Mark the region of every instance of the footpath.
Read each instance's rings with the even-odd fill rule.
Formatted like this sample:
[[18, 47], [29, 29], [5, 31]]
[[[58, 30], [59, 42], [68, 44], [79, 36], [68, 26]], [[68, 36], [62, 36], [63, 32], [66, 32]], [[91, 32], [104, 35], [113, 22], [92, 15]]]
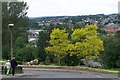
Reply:
[[0, 77], [3, 78], [17, 78], [21, 76], [25, 75], [27, 74], [22, 73], [20, 74], [15, 74], [13, 77], [10, 73], [10, 75], [1, 75]]

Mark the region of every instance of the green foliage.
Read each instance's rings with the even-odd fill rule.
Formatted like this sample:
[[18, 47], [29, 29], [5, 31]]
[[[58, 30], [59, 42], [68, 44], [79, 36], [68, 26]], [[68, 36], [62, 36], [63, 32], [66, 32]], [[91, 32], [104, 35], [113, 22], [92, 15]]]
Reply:
[[58, 27], [57, 29], [53, 29], [51, 34], [50, 35], [50, 41], [49, 42], [51, 46], [46, 47], [45, 49], [46, 51], [51, 53], [58, 58], [58, 62], [60, 66], [60, 61], [62, 57], [64, 57], [65, 54], [67, 54], [67, 45], [68, 45], [70, 41], [68, 39], [68, 33], [67, 35], [66, 30], [60, 30]]
[[[58, 57], [60, 63], [60, 60], [66, 55], [68, 55], [70, 57], [75, 57], [75, 55], [78, 57], [82, 57], [86, 59], [97, 59], [99, 57], [100, 53], [100, 51], [103, 51], [104, 50], [103, 46], [103, 42], [102, 41], [99, 37], [97, 33], [97, 27], [95, 25], [91, 25], [87, 26], [85, 28], [77, 29], [73, 30], [73, 33], [71, 34], [71, 38], [70, 40], [68, 36], [69, 36], [68, 32], [67, 34], [65, 28], [64, 30], [60, 30], [59, 28], [52, 30], [52, 33], [50, 35], [50, 40], [49, 42], [50, 44], [51, 45], [45, 48], [46, 52], [52, 53], [54, 55]], [[71, 64], [68, 63], [68, 65], [72, 65], [73, 61]]]
[[45, 62], [46, 65], [50, 65], [51, 62], [49, 56], [47, 56]]
[[65, 30], [61, 30], [57, 28], [57, 29], [52, 30], [52, 32], [50, 36], [50, 39], [52, 40], [49, 41], [51, 45], [52, 46], [47, 47], [46, 50], [47, 51], [54, 54], [56, 56], [60, 57], [61, 58], [67, 51], [67, 45], [68, 45], [70, 41], [68, 39], [68, 34], [64, 32], [67, 32]]
[[7, 45], [2, 45], [2, 58], [6, 60], [10, 59], [10, 51], [9, 53], [10, 47]]
[[29, 29], [42, 29], [34, 19], [30, 19], [29, 22]]
[[75, 66], [80, 64], [80, 58], [76, 55], [70, 56], [70, 54], [65, 55], [61, 60], [61, 63], [64, 63], [64, 67], [65, 65], [68, 66]]
[[100, 53], [98, 52], [103, 51], [103, 44], [102, 40], [98, 37], [97, 32], [97, 27], [95, 25], [91, 25], [89, 26], [84, 27], [86, 28], [76, 29], [75, 29], [71, 36], [72, 36], [72, 38], [74, 42], [74, 44], [70, 44], [69, 46], [70, 54], [73, 55], [77, 54], [77, 56], [80, 56], [85, 58], [86, 59], [95, 59], [99, 57]]
[[1, 60], [0, 63], [0, 65], [6, 65], [4, 64], [8, 61], [5, 61]]
[[100, 24], [99, 23], [98, 28], [104, 28], [104, 25]]
[[35, 47], [35, 44], [30, 43], [28, 44], [27, 38], [24, 36], [19, 36], [16, 40], [14, 44], [15, 48], [14, 49], [14, 54], [17, 60], [20, 61], [29, 61], [35, 58], [37, 58], [38, 48]]
[[16, 48], [22, 48], [26, 47], [27, 41], [27, 37], [21, 36], [19, 36], [16, 40], [14, 44], [16, 50]]
[[45, 31], [41, 31], [39, 34], [39, 39], [37, 43], [38, 51], [37, 58], [41, 61], [45, 61], [47, 55], [44, 49], [44, 48], [48, 46], [49, 37], [49, 33]]
[[36, 47], [33, 46], [35, 45], [28, 45], [24, 48], [20, 49], [17, 51], [16, 52], [16, 56], [15, 56], [18, 61], [23, 61], [23, 62], [32, 60], [36, 58], [36, 55], [37, 51]]
[[[17, 47], [22, 48], [26, 45], [23, 43], [27, 43], [27, 33], [28, 19], [29, 21], [28, 17], [26, 17], [27, 12], [26, 12], [28, 8], [27, 3], [23, 2], [13, 2], [7, 3], [9, 2], [3, 2], [2, 5], [2, 40], [3, 50], [2, 48], [3, 52], [2, 50], [3, 54], [2, 55], [3, 59], [9, 59], [10, 57], [10, 31], [12, 32], [13, 40], [12, 39], [13, 44], [13, 48], [15, 52], [13, 53], [16, 54], [16, 50], [17, 51], [22, 49], [17, 49], [19, 48]], [[15, 25], [11, 28], [8, 27], [8, 24], [13, 24]], [[15, 56], [17, 55], [13, 55]]]
[[105, 35], [107, 35], [107, 32], [105, 30], [99, 29], [97, 30], [100, 36]]
[[116, 68], [120, 67], [119, 60], [120, 62], [120, 56], [119, 58], [120, 54], [120, 50], [119, 52], [120, 48], [120, 36], [119, 38], [120, 33], [118, 31], [115, 35], [115, 36], [112, 35], [106, 36], [103, 38], [105, 50], [102, 54], [101, 57], [102, 63], [105, 68]]

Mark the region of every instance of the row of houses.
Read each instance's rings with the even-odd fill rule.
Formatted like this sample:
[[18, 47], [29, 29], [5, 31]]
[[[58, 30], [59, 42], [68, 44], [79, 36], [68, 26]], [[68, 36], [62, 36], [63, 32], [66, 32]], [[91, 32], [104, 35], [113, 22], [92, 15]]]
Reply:
[[37, 42], [39, 38], [38, 39], [39, 33], [40, 32], [44, 30], [29, 30], [28, 33], [28, 41], [31, 42], [36, 43]]
[[64, 24], [64, 22], [60, 20], [63, 20], [65, 18], [59, 18], [57, 19], [53, 19], [46, 21], [39, 21], [38, 24], [40, 26], [50, 26], [50, 24], [55, 24], [53, 25], [60, 24]]
[[116, 33], [119, 29], [120, 31], [120, 25], [118, 24], [110, 23], [104, 26], [106, 27], [102, 28], [108, 33]]
[[[120, 31], [120, 25], [118, 24], [110, 23], [106, 25], [105, 26], [105, 27], [101, 29], [107, 32], [108, 33], [116, 33], [119, 29]], [[39, 32], [44, 31], [42, 30], [29, 30], [28, 33], [28, 41], [31, 42], [37, 42], [38, 40]]]

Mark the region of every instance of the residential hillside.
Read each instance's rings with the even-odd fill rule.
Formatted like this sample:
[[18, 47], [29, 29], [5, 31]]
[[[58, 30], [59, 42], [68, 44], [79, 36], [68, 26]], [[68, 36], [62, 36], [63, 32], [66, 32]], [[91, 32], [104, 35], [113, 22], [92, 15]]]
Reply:
[[70, 24], [74, 27], [75, 26], [82, 26], [88, 24], [97, 24], [99, 28], [109, 27], [113, 26], [114, 28], [114, 24], [116, 27], [116, 24], [119, 28], [118, 22], [119, 24], [118, 16], [120, 15], [116, 14], [105, 15], [103, 14], [98, 14], [96, 15], [88, 15], [78, 16], [80, 15], [76, 16], [60, 16], [48, 17], [44, 17], [30, 18], [30, 23], [29, 28], [32, 29], [42, 29], [46, 26], [55, 25], [61, 24], [59, 25], [66, 24]]

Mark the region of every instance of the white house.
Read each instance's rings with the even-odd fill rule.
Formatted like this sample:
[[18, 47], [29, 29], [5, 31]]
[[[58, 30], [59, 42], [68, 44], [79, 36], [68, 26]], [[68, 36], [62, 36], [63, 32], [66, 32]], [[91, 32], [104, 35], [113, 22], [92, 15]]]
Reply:
[[30, 42], [34, 42], [35, 44], [38, 40], [39, 32], [44, 31], [42, 30], [28, 30], [28, 41]]

